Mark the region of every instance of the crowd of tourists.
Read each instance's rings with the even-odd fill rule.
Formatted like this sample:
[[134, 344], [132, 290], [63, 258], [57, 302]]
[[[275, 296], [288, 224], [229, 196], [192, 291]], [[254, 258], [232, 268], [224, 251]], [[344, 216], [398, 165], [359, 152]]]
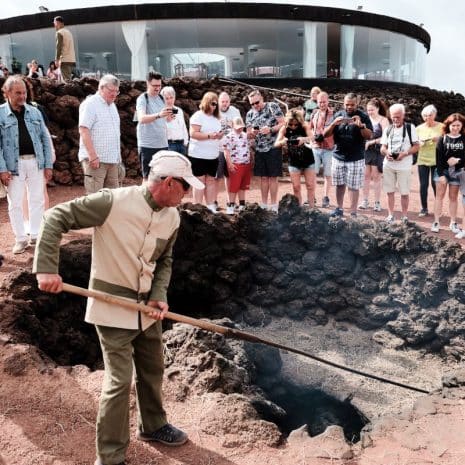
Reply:
[[[187, 126], [183, 110], [177, 106], [175, 88], [163, 86], [162, 75], [150, 71], [146, 81], [147, 89], [137, 98], [135, 115], [142, 184], [120, 188], [125, 174], [121, 151], [120, 117], [115, 103], [121, 83], [114, 75], [105, 75], [100, 79], [96, 93], [87, 97], [80, 105], [78, 126], [80, 139], [78, 158], [82, 165], [86, 195], [47, 210], [45, 183], [51, 179], [54, 160], [53, 140], [47, 128], [45, 112], [33, 101], [32, 89], [23, 75], [12, 75], [7, 78], [2, 88], [6, 101], [0, 108], [0, 186], [6, 187], [10, 222], [15, 238], [13, 253], [18, 254], [35, 245], [34, 268], [40, 290], [55, 293], [63, 291], [63, 282], [58, 270], [59, 245], [63, 235], [71, 229], [94, 228], [92, 263], [89, 287], [93, 290], [108, 292], [122, 299], [147, 304], [147, 312], [133, 312], [120, 305], [89, 299], [85, 320], [95, 325], [105, 364], [105, 373], [97, 420], [95, 465], [124, 464], [129, 440], [129, 398], [134, 368], [137, 375], [136, 389], [138, 414], [137, 439], [175, 446], [183, 445], [188, 439], [187, 434], [169, 423], [162, 404], [163, 352], [161, 321], [168, 311], [167, 290], [171, 274], [172, 252], [180, 222], [177, 207], [191, 188], [195, 202], [204, 204], [214, 215], [219, 211], [218, 192], [224, 183], [228, 194], [224, 212], [233, 215], [245, 208], [252, 175], [259, 180], [262, 209], [278, 212], [279, 182], [286, 160], [294, 194], [301, 205], [333, 209], [329, 215], [336, 219], [371, 209], [380, 211], [385, 200], [387, 208], [386, 222], [408, 221], [413, 165], [418, 165], [421, 204], [420, 217], [428, 216], [428, 192], [431, 186], [435, 197], [431, 230], [439, 232], [444, 198], [448, 192], [450, 221], [449, 228], [459, 238], [465, 238], [457, 219], [459, 191], [465, 202], [465, 117], [458, 113], [450, 114], [443, 123], [436, 121], [437, 109], [430, 104], [421, 111], [424, 123], [416, 127], [405, 120], [405, 106], [396, 102], [388, 108], [380, 99], [372, 98], [362, 110], [354, 93], [345, 95], [341, 110], [332, 109], [328, 94], [318, 88], [311, 89], [311, 97], [302, 107], [283, 110], [277, 102], [266, 101], [259, 89], [248, 93], [249, 110], [244, 116], [232, 103], [228, 93], [206, 92]], [[321, 173], [325, 184], [322, 199], [315, 199], [316, 178]], [[400, 215], [396, 214], [396, 195], [400, 196]]]

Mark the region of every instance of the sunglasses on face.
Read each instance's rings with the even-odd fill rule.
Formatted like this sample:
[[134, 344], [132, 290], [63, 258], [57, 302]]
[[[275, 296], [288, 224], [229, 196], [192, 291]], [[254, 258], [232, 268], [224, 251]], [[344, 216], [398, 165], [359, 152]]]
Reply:
[[260, 103], [260, 99], [259, 101], [251, 102], [251, 105], [254, 106], [261, 104]]
[[214, 102], [216, 101], [212, 102], [211, 101], [211, 106], [217, 106], [218, 104], [218, 102]]
[[189, 190], [190, 186], [190, 184], [188, 182], [181, 178], [172, 178], [175, 180], [179, 182], [182, 186], [184, 191], [187, 192]]

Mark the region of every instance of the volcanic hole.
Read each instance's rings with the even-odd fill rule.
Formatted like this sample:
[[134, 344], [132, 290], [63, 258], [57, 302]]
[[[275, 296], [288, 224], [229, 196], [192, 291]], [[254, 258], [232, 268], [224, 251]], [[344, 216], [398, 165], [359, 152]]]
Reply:
[[[169, 291], [171, 311], [195, 317], [214, 319], [227, 318], [222, 323], [251, 330], [271, 327], [273, 322], [288, 319], [299, 322], [301, 331], [309, 335], [331, 322], [346, 323], [367, 331], [377, 330], [378, 342], [442, 353], [446, 356], [462, 359], [465, 352], [463, 325], [465, 318], [465, 259], [461, 247], [427, 236], [414, 225], [394, 225], [366, 220], [330, 220], [324, 213], [300, 209], [293, 196], [285, 196], [281, 202], [278, 216], [252, 205], [235, 218], [211, 214], [203, 207], [185, 203], [181, 211], [182, 223], [175, 249], [172, 281]], [[211, 357], [223, 371], [218, 380], [211, 377], [201, 385], [205, 391], [251, 394], [251, 403], [262, 418], [276, 423], [284, 435], [307, 423], [309, 435], [319, 434], [330, 424], [342, 425], [347, 440], [358, 441], [361, 428], [369, 421], [351, 402], [349, 395], [336, 398], [318, 387], [291, 380], [281, 372], [282, 359], [278, 350], [240, 341], [236, 341], [191, 328], [198, 345], [199, 357]], [[34, 277], [26, 271], [10, 275], [4, 287], [7, 291], [3, 324], [17, 341], [36, 345], [59, 365], [85, 364], [92, 369], [102, 368], [101, 355], [94, 328], [83, 322], [86, 299], [65, 293], [55, 296], [38, 292]], [[65, 282], [87, 288], [90, 263], [90, 238], [63, 245], [59, 269]], [[186, 326], [166, 323], [165, 342], [173, 355], [167, 362], [167, 373], [180, 371], [173, 365], [190, 363], [190, 369], [198, 363], [192, 360], [192, 345], [183, 353], [182, 348], [186, 343], [176, 332], [176, 327]], [[187, 395], [194, 384], [191, 378], [184, 390]], [[273, 333], [273, 339], [279, 341], [280, 333]], [[305, 343], [298, 348], [306, 351]], [[202, 377], [200, 365], [197, 374]]]

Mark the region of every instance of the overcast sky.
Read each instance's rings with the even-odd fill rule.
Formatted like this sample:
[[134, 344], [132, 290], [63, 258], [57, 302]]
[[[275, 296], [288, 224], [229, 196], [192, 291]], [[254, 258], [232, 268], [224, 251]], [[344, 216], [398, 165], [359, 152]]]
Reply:
[[[315, 5], [352, 9], [356, 9], [358, 5], [363, 5], [363, 11], [391, 16], [418, 24], [422, 23], [431, 36], [431, 49], [426, 59], [426, 72], [424, 84], [435, 89], [459, 92], [465, 95], [465, 0], [449, 0], [445, 2], [440, 2], [436, 0], [421, 0], [417, 2], [402, 0], [312, 0], [275, 1], [271, 3], [281, 3]], [[0, 18], [4, 18], [27, 14], [37, 13], [39, 6], [43, 5], [51, 11], [63, 8], [77, 8], [107, 5], [114, 5], [152, 3], [170, 3], [169, 0], [162, 1], [136, 0], [38, 0], [2, 0], [0, 10]]]

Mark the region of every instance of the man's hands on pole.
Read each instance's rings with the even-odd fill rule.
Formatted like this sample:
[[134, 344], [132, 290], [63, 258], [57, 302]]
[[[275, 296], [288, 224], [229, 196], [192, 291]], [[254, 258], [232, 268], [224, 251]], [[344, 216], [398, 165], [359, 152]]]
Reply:
[[59, 274], [43, 273], [37, 273], [36, 278], [38, 282], [38, 286], [40, 290], [47, 292], [54, 293], [58, 293], [62, 292], [63, 288], [63, 283], [62, 278]]

